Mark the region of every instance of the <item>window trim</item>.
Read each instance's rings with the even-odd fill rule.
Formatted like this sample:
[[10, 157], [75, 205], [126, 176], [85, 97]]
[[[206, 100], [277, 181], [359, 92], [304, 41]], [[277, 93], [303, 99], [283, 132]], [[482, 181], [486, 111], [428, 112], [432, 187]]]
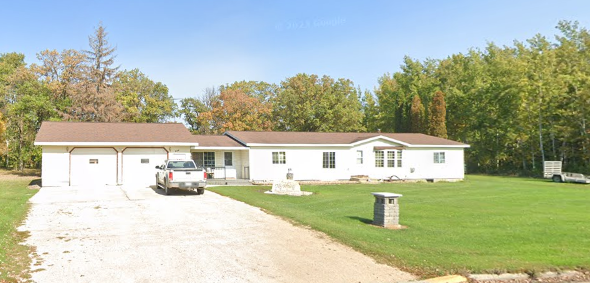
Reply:
[[279, 151], [275, 152], [272, 152], [272, 164], [278, 164], [276, 165], [286, 164], [286, 152], [284, 151]]
[[444, 151], [442, 152], [434, 152], [433, 155], [433, 160], [435, 164], [446, 164], [446, 155]]
[[375, 161], [375, 168], [384, 168], [385, 166], [385, 154], [383, 150], [376, 150], [378, 151], [374, 151]]
[[337, 152], [323, 152], [322, 157], [323, 155], [322, 162], [322, 168], [327, 169], [335, 169], [336, 167], [336, 162], [335, 153]]
[[396, 164], [396, 152], [394, 151], [387, 151], [386, 158], [386, 164], [388, 168], [394, 168]]
[[[214, 168], [216, 167], [215, 152], [203, 152], [203, 167], [206, 168]], [[208, 156], [208, 155], [213, 157], [211, 160], [211, 158], [207, 158]], [[211, 162], [212, 160], [212, 164]], [[208, 162], [210, 163], [207, 163]]]
[[[224, 152], [224, 166], [233, 166], [233, 152]], [[229, 155], [229, 165], [228, 162], [228, 153]]]
[[364, 162], [363, 151], [361, 150], [357, 150], [356, 153], [356, 164], [358, 165], [362, 165]]

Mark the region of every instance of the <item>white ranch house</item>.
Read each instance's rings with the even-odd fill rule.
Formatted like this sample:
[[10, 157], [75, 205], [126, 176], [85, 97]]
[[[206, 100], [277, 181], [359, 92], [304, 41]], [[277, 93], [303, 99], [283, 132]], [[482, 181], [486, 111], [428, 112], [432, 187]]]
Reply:
[[94, 123], [72, 122], [43, 122], [34, 144], [42, 146], [42, 176], [43, 186], [56, 186], [141, 184], [152, 185], [155, 181], [155, 166], [162, 164], [165, 159], [193, 158], [198, 166], [206, 167], [212, 179], [243, 179], [253, 181], [268, 181], [284, 179], [290, 169], [296, 180], [319, 180], [324, 181], [347, 180], [356, 175], [365, 175], [375, 179], [392, 178], [406, 179], [459, 180], [464, 179], [464, 150], [468, 145], [458, 142], [422, 134], [406, 133], [338, 133], [229, 131], [222, 135], [192, 135], [183, 124], [175, 123], [159, 124], [153, 123]]

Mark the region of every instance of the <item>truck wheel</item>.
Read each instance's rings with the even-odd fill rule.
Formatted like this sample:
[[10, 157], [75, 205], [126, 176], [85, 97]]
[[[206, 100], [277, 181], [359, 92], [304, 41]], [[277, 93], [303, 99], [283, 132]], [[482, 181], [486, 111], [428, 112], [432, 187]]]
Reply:
[[158, 178], [156, 175], [156, 184], [155, 182], [156, 186], [156, 189], [160, 189], [158, 182]]
[[197, 195], [201, 195], [204, 194], [205, 189], [203, 188], [198, 188], [197, 191]]
[[171, 190], [166, 183], [164, 185], [165, 195], [170, 195], [171, 191]]
[[557, 175], [554, 175], [552, 178], [553, 182], [557, 182], [560, 183], [562, 182], [562, 180], [561, 176]]

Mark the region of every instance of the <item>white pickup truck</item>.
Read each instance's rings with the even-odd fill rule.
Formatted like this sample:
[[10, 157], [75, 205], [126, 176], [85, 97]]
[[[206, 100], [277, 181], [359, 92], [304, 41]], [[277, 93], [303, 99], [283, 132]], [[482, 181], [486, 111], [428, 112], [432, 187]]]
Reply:
[[165, 164], [155, 167], [160, 170], [156, 174], [156, 187], [164, 189], [166, 195], [170, 194], [172, 189], [177, 189], [193, 191], [197, 190], [197, 194], [203, 194], [206, 186], [206, 180], [207, 176], [205, 171], [201, 168], [197, 168], [193, 160], [166, 160]]

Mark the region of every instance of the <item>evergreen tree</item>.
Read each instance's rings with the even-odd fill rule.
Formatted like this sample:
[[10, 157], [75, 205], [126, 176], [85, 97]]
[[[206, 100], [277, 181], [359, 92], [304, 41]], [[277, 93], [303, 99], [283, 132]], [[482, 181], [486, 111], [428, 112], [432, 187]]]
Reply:
[[446, 119], [446, 105], [444, 95], [441, 91], [437, 91], [434, 95], [432, 102], [430, 105], [429, 126], [429, 134], [435, 136], [443, 138], [447, 138]]
[[423, 105], [419, 96], [415, 95], [412, 101], [411, 110], [411, 126], [410, 131], [414, 133], [424, 133], [425, 131], [424, 127], [425, 121], [425, 109]]

